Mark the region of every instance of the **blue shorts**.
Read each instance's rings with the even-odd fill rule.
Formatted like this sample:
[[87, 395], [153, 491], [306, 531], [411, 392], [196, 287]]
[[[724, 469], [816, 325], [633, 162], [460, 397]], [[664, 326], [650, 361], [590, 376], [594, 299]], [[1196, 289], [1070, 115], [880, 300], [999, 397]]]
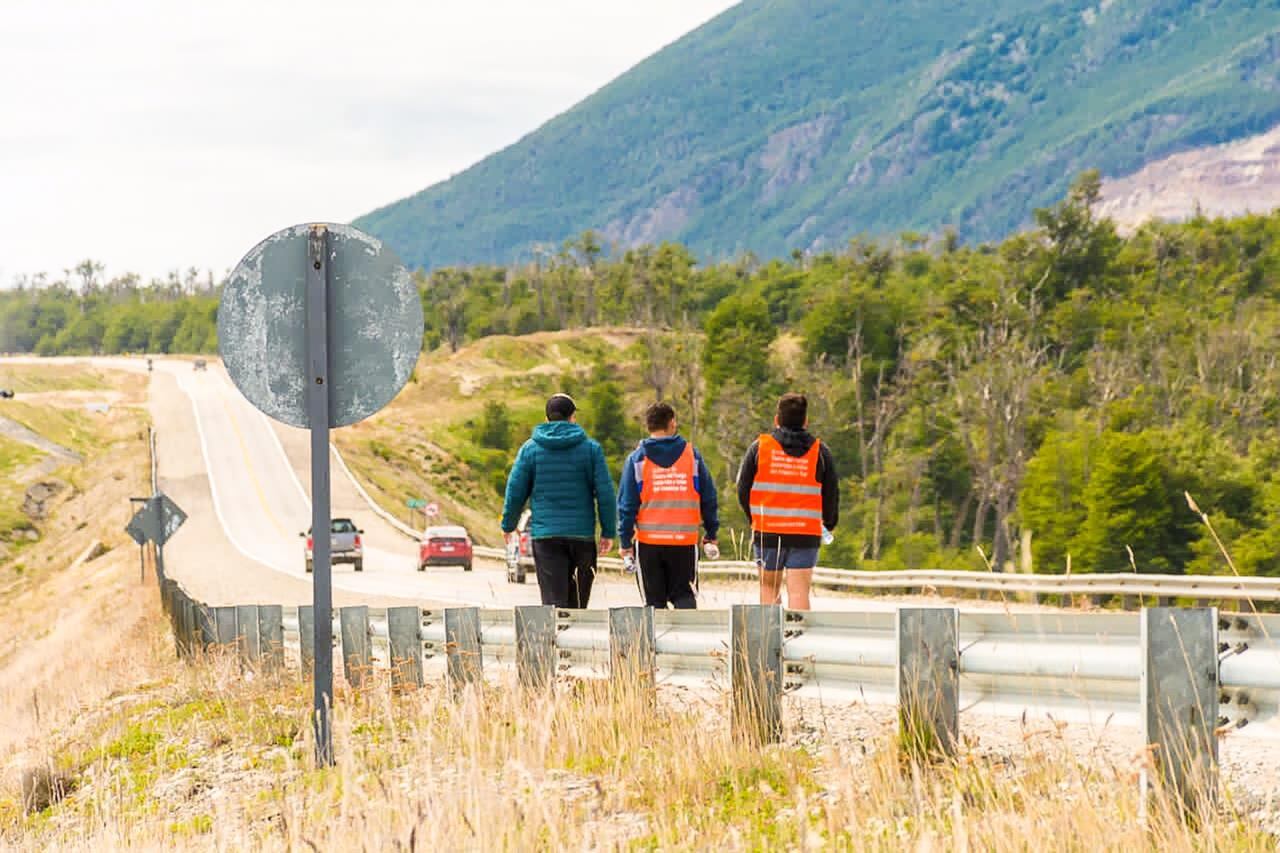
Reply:
[[762, 571], [778, 571], [788, 569], [795, 569], [799, 570], [812, 569], [816, 566], [818, 560], [819, 548], [777, 547], [762, 547], [758, 543], [753, 545], [757, 566]]

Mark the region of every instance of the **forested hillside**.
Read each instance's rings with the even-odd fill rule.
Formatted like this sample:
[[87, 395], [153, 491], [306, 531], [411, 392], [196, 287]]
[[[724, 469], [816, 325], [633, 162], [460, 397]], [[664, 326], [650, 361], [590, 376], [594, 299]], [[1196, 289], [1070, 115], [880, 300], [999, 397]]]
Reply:
[[[497, 499], [509, 456], [536, 419], [538, 396], [563, 387], [579, 396], [585, 421], [603, 439], [615, 464], [641, 433], [637, 417], [647, 398], [674, 399], [686, 432], [703, 449], [723, 489], [730, 489], [739, 455], [769, 420], [776, 394], [790, 388], [809, 394], [814, 428], [834, 450], [844, 477], [845, 513], [827, 563], [870, 568], [984, 566], [1018, 562], [1022, 537], [1030, 536], [1035, 570], [1223, 572], [1229, 567], [1186, 494], [1208, 515], [1241, 572], [1280, 575], [1280, 246], [1280, 215], [1147, 226], [1126, 239], [1092, 213], [1099, 176], [1087, 173], [1065, 200], [1036, 213], [1037, 228], [999, 243], [970, 247], [946, 237], [930, 240], [908, 234], [892, 242], [855, 241], [838, 251], [763, 263], [750, 256], [703, 264], [684, 246], [668, 243], [609, 256], [589, 232], [538, 264], [453, 268], [420, 275], [431, 354], [404, 416], [419, 426], [427, 408], [454, 399], [421, 457], [445, 475], [466, 477], [467, 501], [478, 511]], [[108, 351], [122, 338], [110, 336], [147, 310], [162, 316], [174, 349], [211, 313], [214, 297], [62, 287], [0, 295], [6, 347]], [[401, 427], [382, 421], [366, 443], [370, 465], [416, 465], [413, 446], [391, 446]], [[490, 336], [558, 330], [558, 339], [523, 342]], [[741, 531], [745, 522], [726, 493], [726, 518]], [[78, 337], [90, 325], [102, 334], [96, 341]]]
[[367, 215], [355, 223], [387, 241], [412, 265], [429, 268], [462, 263], [522, 261], [588, 228], [623, 247], [669, 240], [682, 242], [703, 257], [724, 258], [748, 249], [765, 256], [838, 249], [849, 234], [893, 235], [909, 229], [935, 234], [952, 225], [964, 240], [999, 238], [1029, 223], [1032, 210], [1064, 195], [1072, 175], [1093, 167], [1114, 178], [1174, 152], [1248, 136], [1280, 123], [1280, 5], [1242, 0], [988, 0], [979, 3], [926, 0], [745, 0], [514, 144], [453, 178]]

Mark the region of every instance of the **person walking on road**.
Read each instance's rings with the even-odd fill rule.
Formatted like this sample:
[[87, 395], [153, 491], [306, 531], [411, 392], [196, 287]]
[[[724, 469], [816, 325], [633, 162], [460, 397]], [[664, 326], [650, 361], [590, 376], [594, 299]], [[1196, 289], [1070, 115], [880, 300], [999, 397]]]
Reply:
[[753, 548], [760, 577], [760, 600], [762, 604], [781, 604], [781, 589], [785, 578], [788, 609], [809, 610], [813, 568], [817, 565], [820, 544], [838, 522], [839, 504], [838, 477], [830, 450], [808, 431], [807, 400], [802, 394], [789, 393], [782, 396], [777, 405], [774, 428], [751, 445], [744, 458], [737, 482], [739, 503], [750, 519], [753, 533]]
[[[507, 482], [501, 527], [509, 543], [527, 502], [532, 502], [530, 537], [542, 604], [574, 609], [587, 607], [599, 555], [611, 551], [617, 523], [615, 490], [601, 446], [576, 422], [576, 404], [567, 394], [555, 394], [546, 402], [546, 422], [538, 425], [517, 455]], [[596, 542], [597, 516], [601, 535], [598, 546]]]
[[657, 608], [696, 609], [698, 548], [701, 528], [706, 530], [705, 546], [710, 557], [718, 556], [717, 538], [719, 525], [715, 485], [700, 454], [677, 432], [678, 426], [673, 408], [663, 401], [649, 406], [644, 419], [650, 435], [627, 460], [621, 473], [618, 504], [620, 544], [624, 561], [638, 561], [638, 580], [645, 604]]

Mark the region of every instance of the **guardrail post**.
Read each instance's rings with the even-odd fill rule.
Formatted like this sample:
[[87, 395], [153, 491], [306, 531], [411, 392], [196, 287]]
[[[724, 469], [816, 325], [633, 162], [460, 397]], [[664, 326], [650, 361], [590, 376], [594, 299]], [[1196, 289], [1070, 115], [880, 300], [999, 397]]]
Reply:
[[400, 689], [420, 686], [424, 683], [423, 670], [423, 648], [421, 634], [421, 609], [415, 606], [401, 606], [387, 608], [389, 656], [393, 689]]
[[479, 607], [466, 607], [462, 608], [445, 608], [444, 615], [447, 666], [450, 683], [456, 688], [461, 688], [469, 684], [479, 684], [483, 679], [483, 666]]
[[640, 606], [609, 608], [609, 639], [611, 656], [611, 676], [616, 681], [636, 682], [652, 690], [655, 685], [655, 637], [653, 608]]
[[258, 619], [258, 605], [242, 605], [235, 608], [237, 637], [240, 659], [245, 665], [256, 665], [261, 655], [261, 646]]
[[354, 688], [358, 689], [362, 686], [365, 669], [370, 665], [369, 610], [368, 606], [361, 605], [340, 608], [340, 620], [344, 673], [349, 684]]
[[166, 578], [162, 580], [161, 585], [162, 608], [165, 615], [169, 617], [172, 623], [174, 611], [174, 601], [178, 587], [176, 580]]
[[304, 679], [308, 678], [313, 671], [315, 657], [314, 638], [315, 623], [314, 618], [314, 609], [312, 605], [299, 605], [298, 610], [300, 660], [301, 675]]
[[522, 687], [539, 689], [549, 687], [553, 682], [555, 659], [555, 636], [556, 630], [555, 607], [547, 605], [516, 606], [514, 613], [518, 680]]
[[197, 639], [201, 650], [206, 651], [217, 644], [217, 631], [214, 613], [214, 609], [203, 603], [195, 603], [195, 617], [197, 629]]
[[265, 671], [277, 673], [284, 669], [284, 644], [283, 607], [279, 605], [264, 605], [258, 607], [258, 624], [260, 653]]
[[767, 743], [780, 741], [782, 732], [781, 703], [783, 680], [782, 650], [783, 628], [783, 613], [780, 605], [732, 605], [731, 610], [731, 647], [732, 723], [736, 735], [754, 742]]
[[1215, 730], [1219, 716], [1218, 651], [1218, 624], [1216, 608], [1187, 609], [1158, 607], [1144, 609], [1141, 614], [1142, 665], [1141, 706], [1145, 744], [1154, 752], [1157, 779], [1154, 787], [1173, 798], [1187, 814], [1209, 814], [1217, 799], [1218, 745]]
[[193, 603], [189, 596], [179, 588], [175, 598], [175, 615], [177, 650], [180, 659], [190, 659], [193, 653], [195, 642]]
[[230, 647], [237, 642], [237, 615], [235, 606], [221, 606], [213, 608], [213, 612], [216, 629], [216, 640], [219, 646]]
[[953, 755], [958, 741], [959, 688], [958, 611], [954, 608], [899, 608], [896, 625], [898, 655], [897, 686], [900, 746], [910, 755], [922, 758], [932, 755]]

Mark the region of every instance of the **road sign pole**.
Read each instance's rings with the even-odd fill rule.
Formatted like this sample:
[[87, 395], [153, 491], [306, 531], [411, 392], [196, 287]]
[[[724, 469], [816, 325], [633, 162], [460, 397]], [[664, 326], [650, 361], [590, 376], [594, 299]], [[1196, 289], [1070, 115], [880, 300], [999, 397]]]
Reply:
[[310, 229], [308, 244], [308, 263], [306, 273], [306, 328], [309, 372], [307, 401], [311, 439], [311, 454], [314, 644], [314, 718], [317, 764], [322, 767], [334, 764], [331, 722], [333, 691], [332, 601], [331, 574], [329, 425], [330, 421], [328, 355], [328, 234], [325, 226], [317, 225]]

